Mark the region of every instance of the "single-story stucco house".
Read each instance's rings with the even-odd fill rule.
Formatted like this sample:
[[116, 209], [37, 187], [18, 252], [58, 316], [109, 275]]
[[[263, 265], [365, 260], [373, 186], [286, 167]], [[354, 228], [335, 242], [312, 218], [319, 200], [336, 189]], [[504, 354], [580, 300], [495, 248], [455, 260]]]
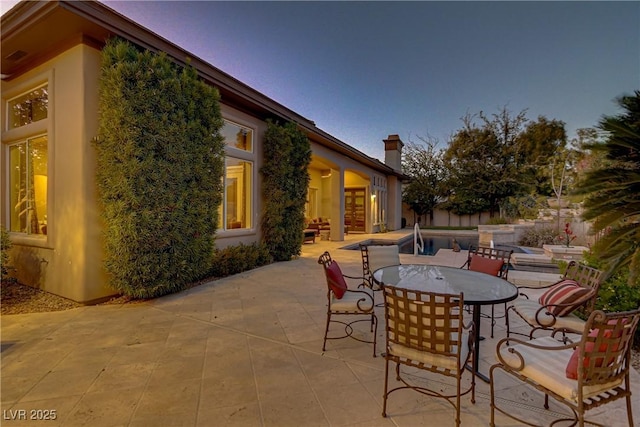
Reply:
[[[220, 248], [240, 243], [248, 244], [260, 240], [262, 142], [267, 119], [295, 122], [310, 137], [312, 152], [307, 217], [329, 222], [331, 240], [343, 240], [347, 223], [349, 232], [376, 233], [383, 227], [393, 230], [401, 227], [401, 153], [403, 144], [395, 134], [382, 141], [386, 151], [385, 163], [370, 157], [316, 127], [314, 123], [99, 2], [61, 1], [21, 2], [1, 17], [1, 68], [2, 78], [1, 223], [9, 231], [13, 246], [11, 254], [16, 277], [21, 282], [86, 304], [114, 294], [103, 266], [100, 217], [96, 202], [95, 151], [91, 143], [98, 129], [98, 94], [100, 70], [100, 51], [109, 37], [118, 36], [150, 51], [164, 52], [179, 64], [185, 64], [188, 58], [203, 80], [220, 89], [222, 114], [225, 120], [224, 135], [234, 135], [226, 149], [225, 193], [216, 244]], [[238, 133], [246, 137], [241, 145], [235, 140]]]

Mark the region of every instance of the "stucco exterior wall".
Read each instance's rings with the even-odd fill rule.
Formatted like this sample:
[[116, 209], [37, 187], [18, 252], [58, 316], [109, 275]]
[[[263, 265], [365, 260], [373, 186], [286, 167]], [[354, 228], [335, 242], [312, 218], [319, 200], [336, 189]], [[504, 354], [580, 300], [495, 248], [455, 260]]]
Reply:
[[[102, 265], [101, 229], [96, 203], [95, 168], [95, 153], [90, 141], [96, 135], [98, 123], [98, 83], [100, 68], [100, 52], [84, 44], [77, 44], [66, 51], [12, 81], [2, 83], [3, 98], [12, 96], [16, 91], [27, 90], [38, 81], [48, 80], [49, 96], [49, 106], [46, 127], [48, 138], [48, 189], [47, 236], [27, 236], [20, 233], [11, 233], [14, 246], [11, 256], [16, 276], [20, 282], [81, 302], [91, 302], [116, 293], [107, 286], [108, 280]], [[18, 128], [19, 132], [3, 131], [2, 164], [6, 168], [7, 144], [28, 136], [29, 129]], [[6, 222], [10, 207], [3, 205], [1, 221]], [[7, 185], [2, 185], [2, 201], [6, 203]]]

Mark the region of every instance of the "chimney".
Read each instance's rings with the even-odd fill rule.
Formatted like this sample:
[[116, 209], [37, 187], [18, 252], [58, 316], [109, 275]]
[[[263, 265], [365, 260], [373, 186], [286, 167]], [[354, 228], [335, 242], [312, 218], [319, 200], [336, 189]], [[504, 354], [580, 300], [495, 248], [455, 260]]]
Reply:
[[402, 148], [404, 145], [397, 134], [390, 134], [387, 139], [383, 140], [385, 147], [385, 164], [399, 171], [401, 171]]

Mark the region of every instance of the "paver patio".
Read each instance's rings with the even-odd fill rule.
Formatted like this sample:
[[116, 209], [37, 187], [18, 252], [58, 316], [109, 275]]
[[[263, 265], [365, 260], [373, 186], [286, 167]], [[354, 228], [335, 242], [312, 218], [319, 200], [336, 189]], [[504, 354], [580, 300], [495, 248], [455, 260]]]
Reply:
[[[3, 426], [350, 426], [382, 426], [453, 425], [454, 409], [442, 400], [429, 398], [411, 391], [399, 391], [390, 396], [387, 419], [381, 417], [384, 364], [383, 357], [372, 358], [370, 345], [346, 339], [329, 342], [327, 352], [321, 352], [325, 320], [326, 288], [323, 273], [316, 258], [327, 249], [347, 273], [360, 274], [360, 251], [340, 250], [343, 245], [366, 239], [367, 235], [350, 234], [345, 242], [319, 242], [304, 245], [300, 259], [279, 263], [211, 282], [177, 294], [141, 303], [85, 307], [61, 312], [2, 316], [1, 388], [3, 417], [0, 421]], [[498, 378], [501, 403], [539, 423], [565, 408], [555, 405], [549, 411], [543, 410], [541, 393], [519, 385], [509, 378]], [[475, 406], [465, 396], [462, 400], [462, 424], [468, 426], [489, 425], [489, 386], [479, 380]], [[613, 427], [626, 425], [623, 400], [589, 412], [589, 418]], [[506, 334], [500, 318], [496, 326], [496, 338], [481, 341], [481, 371], [486, 372], [494, 360], [495, 342]], [[462, 266], [466, 254], [449, 252], [433, 257], [420, 257], [419, 262]], [[640, 375], [634, 370], [631, 375], [636, 420], [640, 420]], [[383, 309], [379, 307], [378, 352], [384, 351]], [[45, 415], [55, 410], [55, 421], [34, 421], [30, 415]], [[497, 426], [514, 426], [513, 421], [497, 417]], [[402, 263], [417, 262], [413, 255], [402, 255]], [[386, 238], [398, 238], [392, 232]], [[488, 323], [481, 326], [488, 332]]]

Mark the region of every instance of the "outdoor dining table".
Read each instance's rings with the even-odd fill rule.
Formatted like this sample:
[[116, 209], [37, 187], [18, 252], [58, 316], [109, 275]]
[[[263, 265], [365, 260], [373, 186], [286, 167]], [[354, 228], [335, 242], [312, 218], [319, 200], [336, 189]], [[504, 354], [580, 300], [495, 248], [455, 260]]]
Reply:
[[475, 374], [486, 382], [490, 381], [488, 377], [478, 371], [480, 331], [480, 322], [481, 306], [503, 303], [514, 300], [518, 295], [517, 287], [504, 279], [484, 273], [458, 268], [433, 265], [407, 264], [384, 267], [373, 272], [373, 279], [381, 286], [390, 285], [401, 288], [429, 292], [456, 294], [463, 293], [464, 304], [472, 306], [472, 315], [475, 326], [476, 349], [474, 357]]

